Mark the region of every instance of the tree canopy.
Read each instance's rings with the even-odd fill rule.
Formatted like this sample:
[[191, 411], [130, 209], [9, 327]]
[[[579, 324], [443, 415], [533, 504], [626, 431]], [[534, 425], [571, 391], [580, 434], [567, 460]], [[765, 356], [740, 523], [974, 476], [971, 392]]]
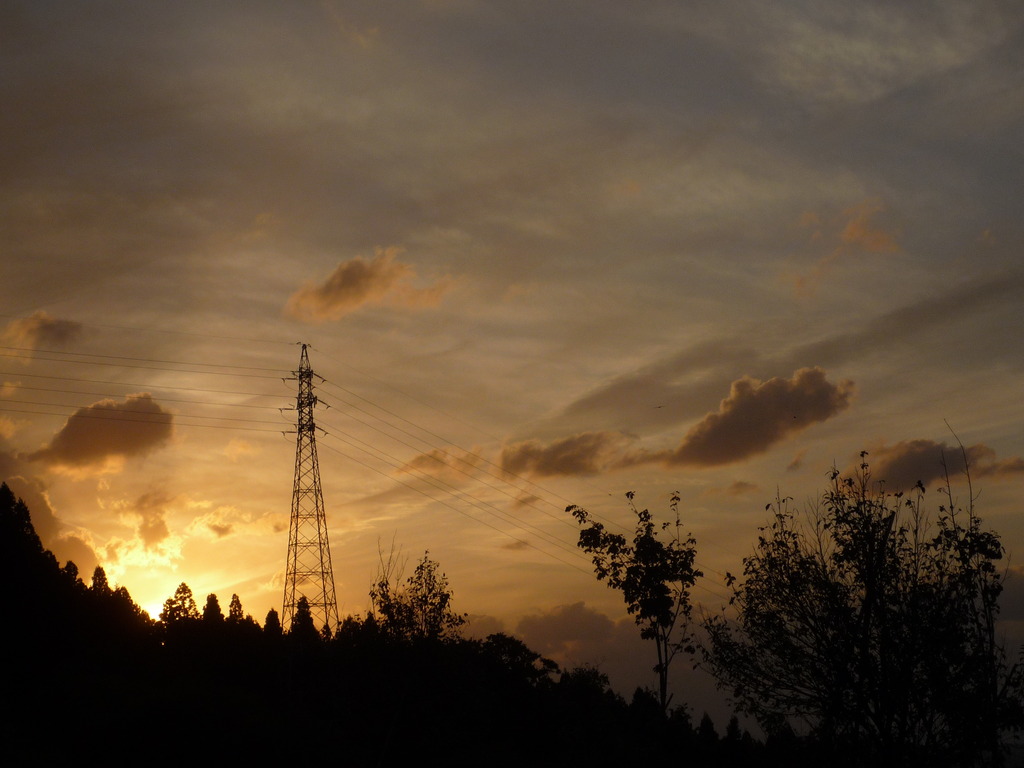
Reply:
[[947, 485], [936, 519], [930, 523], [923, 505], [926, 490], [919, 483], [912, 493], [890, 492], [872, 481], [867, 462], [851, 477], [833, 471], [831, 487], [805, 516], [797, 516], [783, 498], [768, 506], [772, 520], [762, 528], [753, 554], [745, 559], [742, 578], [729, 577], [731, 610], [705, 620], [709, 641], [704, 650], [705, 663], [742, 709], [758, 717], [769, 731], [790, 723], [804, 723], [816, 738], [858, 756], [858, 764], [992, 764], [998, 759], [1000, 731], [1020, 723], [1021, 669], [1008, 661], [994, 629], [1003, 580], [998, 565], [1004, 551], [997, 535], [982, 528], [971, 499], [961, 509]]
[[397, 639], [414, 640], [450, 640], [458, 637], [466, 619], [452, 609], [453, 594], [446, 576], [439, 569], [439, 563], [429, 558], [429, 552], [425, 552], [412, 573], [401, 585], [395, 585], [397, 564], [393, 555], [386, 560], [382, 559], [382, 564], [376, 580], [370, 591], [370, 595], [375, 621], [387, 635]]
[[[657, 654], [656, 672], [659, 680], [659, 700], [663, 710], [667, 710], [671, 698], [668, 692], [668, 674], [671, 662], [681, 651], [694, 652], [690, 628], [692, 610], [691, 591], [697, 579], [704, 575], [695, 567], [696, 541], [688, 534], [683, 534], [678, 509], [680, 499], [677, 493], [671, 496], [670, 507], [674, 520], [656, 526], [650, 511], [636, 508], [633, 491], [626, 494], [630, 509], [637, 518], [633, 541], [629, 543], [624, 535], [610, 532], [584, 509], [574, 505], [566, 508], [582, 527], [577, 545], [591, 555], [598, 580], [606, 581], [609, 587], [621, 591], [629, 614], [633, 615], [643, 638], [654, 642]], [[659, 528], [666, 538], [659, 538]]]

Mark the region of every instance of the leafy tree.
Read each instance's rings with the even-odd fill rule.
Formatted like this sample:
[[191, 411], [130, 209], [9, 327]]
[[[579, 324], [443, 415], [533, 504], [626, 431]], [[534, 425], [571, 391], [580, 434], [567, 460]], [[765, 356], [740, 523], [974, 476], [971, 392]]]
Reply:
[[465, 622], [465, 617], [454, 612], [451, 605], [453, 596], [446, 575], [439, 571], [439, 564], [429, 558], [429, 552], [425, 552], [411, 576], [400, 586], [394, 585], [396, 564], [392, 554], [385, 563], [383, 559], [377, 579], [369, 592], [376, 622], [385, 633], [396, 639], [450, 640], [458, 637]]
[[566, 508], [582, 527], [577, 545], [591, 555], [598, 580], [606, 581], [609, 587], [621, 591], [629, 614], [634, 616], [642, 638], [654, 641], [657, 653], [657, 663], [654, 668], [659, 678], [659, 701], [663, 710], [667, 712], [671, 699], [668, 690], [668, 676], [670, 665], [679, 652], [695, 653], [690, 628], [692, 609], [690, 594], [696, 580], [704, 574], [695, 567], [696, 541], [688, 534], [683, 535], [678, 508], [680, 499], [677, 493], [671, 496], [670, 508], [675, 519], [660, 526], [660, 530], [668, 534], [666, 540], [661, 539], [650, 512], [636, 508], [633, 491], [625, 494], [630, 508], [638, 520], [632, 544], [623, 535], [608, 532], [600, 522], [593, 521], [587, 511], [575, 505]]
[[1020, 721], [1021, 668], [1008, 663], [994, 631], [1003, 579], [996, 565], [1004, 553], [997, 534], [983, 530], [973, 508], [973, 492], [964, 510], [958, 506], [947, 483], [935, 525], [929, 525], [922, 507], [925, 490], [920, 483], [910, 495], [890, 492], [872, 482], [866, 461], [851, 478], [833, 470], [831, 487], [802, 522], [795, 517], [784, 498], [768, 506], [774, 517], [761, 531], [754, 553], [744, 560], [743, 581], [727, 575], [735, 619], [722, 614], [705, 620], [709, 641], [703, 652], [708, 667], [743, 710], [758, 717], [769, 732], [778, 732], [793, 720], [806, 723], [818, 739], [871, 762], [973, 764], [999, 761], [999, 731]]
[[522, 640], [504, 633], [494, 633], [487, 636], [482, 645], [482, 649], [485, 654], [499, 663], [502, 668], [534, 686], [549, 682], [552, 676], [559, 671], [558, 665], [553, 661], [530, 649]]

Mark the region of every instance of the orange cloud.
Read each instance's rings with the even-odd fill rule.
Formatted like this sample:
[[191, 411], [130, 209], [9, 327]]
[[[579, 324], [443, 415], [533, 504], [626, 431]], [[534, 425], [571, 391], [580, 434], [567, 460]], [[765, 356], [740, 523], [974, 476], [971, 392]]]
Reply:
[[962, 475], [968, 467], [972, 478], [988, 478], [999, 479], [1024, 474], [1024, 459], [1015, 457], [998, 461], [994, 450], [983, 444], [968, 445], [962, 452], [960, 447], [925, 439], [906, 440], [890, 446], [881, 445], [870, 451], [868, 457], [873, 479], [884, 482], [891, 490], [905, 490], [911, 488], [919, 481], [926, 485], [937, 481], [945, 483], [947, 472], [951, 481]]
[[[808, 273], [797, 277], [795, 281], [798, 294], [809, 294], [814, 292], [827, 275], [835, 263], [857, 252], [877, 254], [899, 252], [900, 248], [893, 234], [875, 225], [872, 218], [885, 209], [878, 200], [866, 200], [843, 211], [843, 222], [838, 234], [839, 244], [829, 253], [820, 259]], [[814, 231], [810, 239], [815, 242], [822, 240], [823, 234], [819, 227], [820, 222], [816, 214], [805, 212], [800, 219], [799, 226], [806, 229], [811, 227]]]
[[844, 244], [855, 246], [872, 253], [898, 252], [900, 248], [891, 234], [872, 225], [871, 218], [877, 213], [883, 210], [882, 204], [877, 201], [866, 201], [843, 212], [849, 218], [840, 235], [840, 239]]
[[55, 318], [41, 310], [28, 317], [16, 319], [7, 324], [2, 335], [4, 343], [10, 346], [34, 350], [46, 347], [65, 347], [77, 339], [81, 335], [82, 327], [79, 322]]
[[26, 458], [45, 462], [54, 467], [71, 469], [76, 474], [87, 474], [91, 471], [108, 472], [117, 470], [126, 458], [144, 455], [165, 444], [172, 435], [172, 414], [161, 407], [149, 393], [129, 394], [124, 401], [105, 399], [80, 409], [70, 416], [61, 430], [57, 432], [47, 446], [31, 454]]
[[288, 299], [285, 310], [288, 315], [305, 322], [317, 324], [330, 320], [336, 320], [368, 304], [388, 303], [413, 308], [436, 306], [451, 287], [451, 279], [443, 278], [424, 288], [416, 288], [408, 283], [416, 276], [414, 266], [397, 261], [398, 248], [377, 249], [372, 259], [357, 257], [340, 263], [326, 279], [320, 283], [308, 282]]

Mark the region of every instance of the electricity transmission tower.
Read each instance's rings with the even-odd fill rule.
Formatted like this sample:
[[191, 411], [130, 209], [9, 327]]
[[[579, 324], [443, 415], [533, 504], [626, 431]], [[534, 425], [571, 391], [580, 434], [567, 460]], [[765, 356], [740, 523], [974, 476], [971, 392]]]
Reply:
[[333, 630], [338, 626], [338, 617], [327, 527], [322, 494], [315, 436], [314, 409], [318, 402], [313, 385], [314, 373], [309, 364], [306, 344], [302, 344], [299, 369], [293, 373], [298, 384], [296, 406], [296, 453], [283, 604], [282, 627], [289, 630], [300, 598], [306, 596], [317, 629], [327, 625]]

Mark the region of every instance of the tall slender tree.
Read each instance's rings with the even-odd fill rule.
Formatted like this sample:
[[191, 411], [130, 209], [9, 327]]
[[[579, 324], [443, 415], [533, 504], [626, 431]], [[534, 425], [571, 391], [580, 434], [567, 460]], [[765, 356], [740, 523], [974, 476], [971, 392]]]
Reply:
[[[610, 532], [584, 509], [573, 504], [566, 509], [582, 527], [577, 545], [591, 555], [598, 580], [606, 581], [609, 587], [621, 592], [629, 614], [634, 616], [642, 638], [653, 641], [656, 648], [659, 702], [666, 712], [672, 699], [667, 689], [670, 665], [680, 652], [694, 653], [691, 629], [691, 590], [702, 572], [695, 567], [696, 543], [692, 535], [683, 533], [679, 513], [679, 494], [671, 495], [670, 508], [675, 520], [656, 526], [650, 511], [636, 508], [633, 491], [626, 493], [629, 507], [637, 521], [632, 543], [623, 535]], [[664, 540], [659, 535], [659, 530], [666, 535]]]

